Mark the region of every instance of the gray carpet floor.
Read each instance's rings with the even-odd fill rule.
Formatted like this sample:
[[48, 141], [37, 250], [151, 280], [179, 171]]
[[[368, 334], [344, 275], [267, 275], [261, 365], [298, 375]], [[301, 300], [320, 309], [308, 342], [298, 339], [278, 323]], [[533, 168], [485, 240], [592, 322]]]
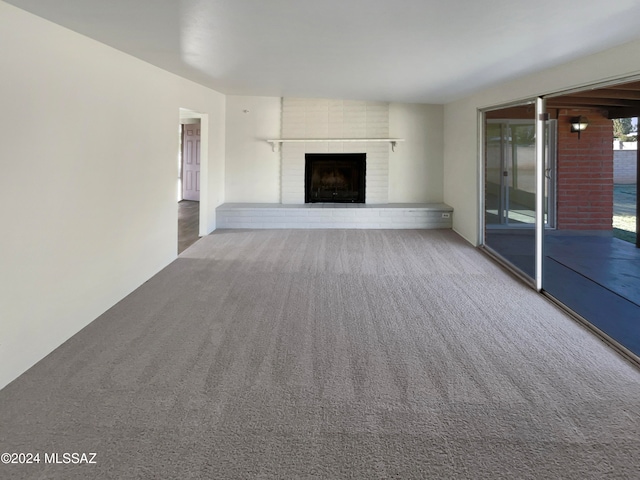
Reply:
[[0, 478], [69, 479], [191, 479], [325, 479], [450, 478], [487, 479], [640, 479], [640, 372], [538, 294], [511, 277], [451, 231], [314, 230], [242, 231], [223, 230], [201, 239], [167, 267], [0, 392], [0, 452], [96, 452], [95, 464], [0, 465]]

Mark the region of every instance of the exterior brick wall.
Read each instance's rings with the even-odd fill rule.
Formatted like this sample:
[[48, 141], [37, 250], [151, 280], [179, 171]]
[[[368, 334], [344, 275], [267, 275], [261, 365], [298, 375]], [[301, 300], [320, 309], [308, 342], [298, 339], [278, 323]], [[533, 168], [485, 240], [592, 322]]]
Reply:
[[[611, 230], [613, 211], [613, 152], [612, 148], [613, 130], [613, 123], [597, 110], [577, 109], [563, 109], [558, 112], [557, 192], [557, 229], [562, 230]], [[571, 133], [571, 119], [580, 115], [587, 116], [590, 124], [578, 140], [578, 133]]]

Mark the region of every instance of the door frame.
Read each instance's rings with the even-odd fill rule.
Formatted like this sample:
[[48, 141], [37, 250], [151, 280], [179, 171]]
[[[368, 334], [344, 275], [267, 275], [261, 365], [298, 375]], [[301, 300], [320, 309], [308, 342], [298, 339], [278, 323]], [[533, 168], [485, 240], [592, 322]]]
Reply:
[[[189, 118], [200, 119], [201, 140], [200, 155], [200, 174], [201, 178], [200, 191], [199, 214], [199, 236], [204, 236], [208, 234], [207, 229], [207, 221], [209, 210], [209, 186], [208, 175], [209, 167], [208, 163], [209, 155], [209, 115], [204, 113], [197, 112], [193, 110], [184, 108], [179, 108], [179, 123], [184, 119]], [[178, 152], [181, 147], [178, 145]], [[176, 245], [177, 243], [177, 234], [176, 236]]]
[[[552, 189], [549, 196], [548, 203], [549, 211], [546, 225], [545, 222], [545, 166], [547, 154], [552, 158], [553, 162], [551, 168], [556, 170], [556, 144], [557, 138], [556, 125], [554, 121], [550, 122], [546, 112], [546, 102], [543, 96], [490, 107], [478, 110], [478, 140], [479, 144], [478, 173], [479, 186], [478, 191], [479, 203], [478, 216], [479, 220], [478, 245], [485, 249], [511, 271], [515, 273], [538, 291], [542, 291], [542, 275], [543, 237], [545, 228], [555, 228], [556, 210], [556, 174], [552, 175], [551, 179]], [[517, 228], [535, 228], [535, 273], [532, 279], [524, 275], [506, 259], [486, 244], [485, 193], [486, 174], [485, 169], [487, 150], [485, 125], [489, 123], [509, 123], [518, 124], [526, 123], [535, 125], [536, 131], [535, 162], [535, 221], [532, 226], [526, 225]], [[534, 104], [535, 108], [533, 120], [513, 119], [486, 119], [486, 113], [500, 110]], [[547, 140], [549, 144], [551, 151], [547, 151]]]
[[485, 128], [486, 114], [493, 111], [505, 109], [512, 107], [518, 107], [528, 105], [535, 105], [536, 97], [531, 97], [523, 99], [482, 108], [477, 109], [477, 138], [478, 146], [477, 150], [478, 154], [476, 163], [477, 167], [477, 173], [478, 185], [477, 192], [478, 208], [477, 212], [478, 226], [478, 233], [477, 244], [481, 247], [487, 247], [485, 240], [486, 221], [485, 220], [485, 183], [486, 179], [485, 170], [486, 146], [485, 137], [486, 133]]

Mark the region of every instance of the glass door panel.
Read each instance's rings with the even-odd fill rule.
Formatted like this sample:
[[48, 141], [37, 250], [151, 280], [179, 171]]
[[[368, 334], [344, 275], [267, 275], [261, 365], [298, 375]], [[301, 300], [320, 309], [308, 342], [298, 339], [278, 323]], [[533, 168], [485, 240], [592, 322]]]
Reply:
[[507, 125], [509, 132], [508, 142], [509, 152], [506, 167], [508, 186], [508, 191], [506, 197], [508, 201], [507, 208], [507, 220], [510, 225], [535, 225], [535, 124], [531, 122], [526, 124]]
[[486, 125], [486, 149], [485, 156], [486, 160], [485, 177], [485, 223], [493, 225], [502, 224], [505, 220], [504, 200], [503, 193], [504, 186], [503, 181], [504, 145], [503, 138], [502, 125], [494, 123]]
[[[640, 250], [632, 243], [616, 238], [611, 220], [615, 204], [614, 162], [613, 139], [613, 123], [605, 110], [584, 106], [574, 111], [558, 109], [549, 112], [559, 120], [549, 122], [545, 184], [548, 191], [548, 212], [543, 239], [542, 274], [542, 289], [583, 318], [618, 344], [640, 357]], [[591, 125], [579, 135], [571, 130], [571, 121], [577, 113], [587, 116]], [[562, 103], [562, 97], [556, 97], [554, 103]], [[594, 145], [607, 145], [599, 149]], [[560, 173], [555, 177], [556, 170]]]
[[[485, 222], [484, 245], [500, 256], [527, 276], [533, 279], [535, 275], [535, 222], [536, 218], [535, 193], [536, 186], [535, 177], [535, 120], [530, 108], [515, 109], [512, 108], [485, 114], [495, 118], [485, 118]], [[508, 113], [519, 113], [518, 118], [509, 118]]]

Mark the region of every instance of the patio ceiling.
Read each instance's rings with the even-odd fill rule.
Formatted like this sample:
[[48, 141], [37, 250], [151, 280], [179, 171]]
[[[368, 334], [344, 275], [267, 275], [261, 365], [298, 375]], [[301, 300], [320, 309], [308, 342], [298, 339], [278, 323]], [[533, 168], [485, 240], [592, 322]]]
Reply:
[[640, 116], [640, 81], [604, 88], [598, 88], [556, 97], [551, 97], [547, 99], [547, 107], [556, 109], [567, 108], [595, 108], [605, 111], [608, 119], [635, 117]]

